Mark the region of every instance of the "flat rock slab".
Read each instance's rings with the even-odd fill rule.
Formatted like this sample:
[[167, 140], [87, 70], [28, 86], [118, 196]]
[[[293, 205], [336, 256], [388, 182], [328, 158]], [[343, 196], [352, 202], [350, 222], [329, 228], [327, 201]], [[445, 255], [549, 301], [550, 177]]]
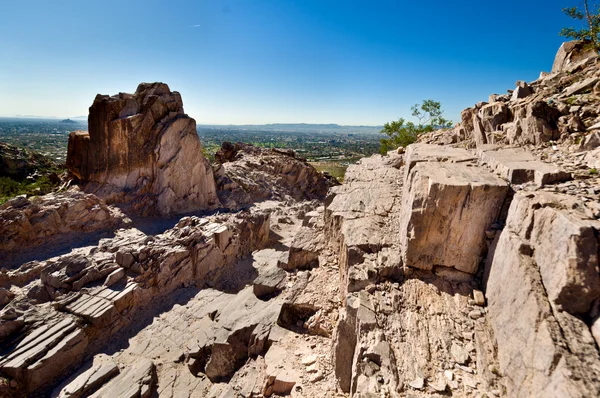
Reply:
[[43, 325], [35, 329], [6, 354], [0, 358], [0, 371], [26, 385], [32, 390], [50, 381], [54, 378], [56, 370], [61, 371], [71, 365], [86, 347], [88, 342], [84, 332], [78, 328], [75, 321], [71, 317], [66, 317], [61, 320], [50, 324]]
[[468, 162], [476, 160], [476, 156], [475, 156], [465, 149], [459, 148], [455, 148], [431, 144], [412, 144], [407, 147], [405, 158], [405, 181], [413, 167], [418, 163], [423, 162], [440, 162], [459, 163]]
[[94, 392], [109, 380], [119, 374], [119, 369], [117, 365], [114, 361], [110, 360], [107, 362], [95, 365], [81, 374], [69, 383], [57, 393], [59, 398], [80, 398]]
[[565, 89], [564, 94], [560, 97], [568, 97], [575, 94], [581, 93], [592, 88], [600, 79], [600, 78], [596, 77], [590, 77], [574, 84]]
[[139, 359], [133, 366], [123, 372], [91, 396], [91, 398], [109, 397], [122, 398], [147, 398], [151, 397], [156, 387], [157, 378], [155, 365], [152, 361], [145, 359]]
[[485, 250], [485, 230], [496, 220], [508, 191], [508, 184], [487, 170], [462, 164], [426, 162], [414, 165], [404, 186], [402, 211], [400, 221], [400, 239], [403, 255], [404, 264], [416, 268], [430, 270], [435, 266], [453, 267], [460, 271], [473, 274], [477, 272], [479, 261]]
[[537, 186], [567, 181], [572, 178], [571, 174], [556, 166], [546, 163], [540, 161], [529, 152], [521, 149], [511, 148], [506, 149], [490, 150], [480, 151], [480, 156], [482, 160], [501, 176], [513, 184], [521, 184], [529, 182], [534, 182]]

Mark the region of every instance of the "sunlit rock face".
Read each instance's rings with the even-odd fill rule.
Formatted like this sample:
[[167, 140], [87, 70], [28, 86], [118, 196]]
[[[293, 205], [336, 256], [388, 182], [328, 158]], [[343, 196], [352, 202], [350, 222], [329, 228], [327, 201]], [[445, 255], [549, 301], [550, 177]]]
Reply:
[[167, 214], [214, 208], [218, 205], [214, 180], [209, 162], [202, 155], [200, 142], [196, 132], [196, 121], [184, 113], [181, 95], [163, 83], [141, 83], [134, 94], [120, 93], [114, 96], [97, 95], [89, 111], [88, 123], [89, 132], [74, 132], [70, 134], [68, 147], [67, 164], [70, 171], [84, 183], [84, 189], [114, 203], [127, 203], [140, 212]]

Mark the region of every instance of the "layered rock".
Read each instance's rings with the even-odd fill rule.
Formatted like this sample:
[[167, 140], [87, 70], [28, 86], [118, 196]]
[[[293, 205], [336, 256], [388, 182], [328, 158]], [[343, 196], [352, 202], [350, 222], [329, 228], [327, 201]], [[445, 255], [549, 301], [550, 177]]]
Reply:
[[157, 212], [162, 214], [181, 213], [214, 208], [219, 205], [211, 167], [202, 154], [195, 121], [184, 113], [182, 100], [179, 92], [172, 92], [165, 83], [141, 83], [134, 94], [120, 93], [114, 96], [97, 95], [90, 109], [88, 132], [77, 131], [70, 134], [67, 157], [67, 167], [81, 182], [85, 191], [94, 193], [110, 203], [128, 203], [134, 210], [145, 213]]
[[378, 279], [380, 273], [392, 273], [400, 267], [400, 254], [397, 248], [397, 232], [395, 224], [399, 215], [403, 171], [402, 166], [404, 158], [400, 155], [392, 153], [388, 156], [373, 155], [369, 158], [363, 158], [355, 165], [351, 165], [346, 172], [344, 185], [332, 188], [326, 202], [324, 217], [324, 233], [333, 251], [338, 253], [340, 272], [340, 287], [341, 299], [345, 298], [347, 293], [359, 291]]
[[108, 206], [100, 199], [93, 195], [85, 194], [75, 188], [65, 192], [50, 194], [29, 199], [22, 196], [11, 200], [0, 206], [0, 258], [6, 258], [31, 249], [43, 243], [51, 243], [53, 238], [63, 238], [69, 234], [85, 234], [98, 231], [112, 230], [120, 226], [124, 226], [132, 222], [119, 209]]
[[561, 45], [555, 57], [552, 68], [552, 73], [560, 72], [567, 69], [572, 65], [586, 59], [596, 57], [597, 53], [588, 43], [581, 41], [573, 41], [569, 42], [566, 42]]
[[[232, 215], [218, 215], [208, 218], [186, 217], [173, 228], [159, 235], [149, 236], [138, 230], [121, 230], [115, 238], [102, 240], [98, 246], [74, 251], [68, 254], [2, 274], [1, 284], [15, 292], [0, 314], [0, 343], [3, 354], [0, 360], [0, 373], [10, 378], [16, 386], [14, 393], [29, 393], [48, 385], [79, 364], [85, 356], [104, 346], [119, 332], [133, 323], [157, 301], [183, 286], [203, 286], [211, 281], [216, 280], [243, 256], [262, 246], [268, 241], [269, 217], [263, 210]], [[121, 390], [127, 384], [133, 386], [135, 377], [130, 381], [123, 373], [122, 387], [106, 387]]]
[[580, 42], [563, 43], [557, 54], [551, 73], [542, 73], [539, 79], [529, 83], [517, 81], [515, 89], [504, 95], [491, 95], [489, 102], [481, 102], [461, 113], [461, 122], [454, 129], [425, 135], [419, 139], [430, 143], [457, 144], [480, 147], [489, 144], [530, 145], [540, 145], [546, 142], [561, 140], [581, 140], [586, 132], [591, 132], [600, 120], [600, 115], [596, 106], [600, 77], [597, 66], [598, 54]]

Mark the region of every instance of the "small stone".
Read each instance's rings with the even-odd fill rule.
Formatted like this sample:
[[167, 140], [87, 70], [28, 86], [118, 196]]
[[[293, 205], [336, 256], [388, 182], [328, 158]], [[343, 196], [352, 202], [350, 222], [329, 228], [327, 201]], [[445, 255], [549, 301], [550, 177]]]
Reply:
[[483, 306], [485, 305], [485, 297], [482, 291], [478, 290], [473, 290], [473, 298], [474, 300], [476, 305]]
[[324, 376], [322, 372], [320, 371], [318, 371], [309, 379], [311, 383], [315, 383], [324, 379]]
[[318, 359], [318, 355], [316, 354], [311, 354], [313, 355], [309, 355], [302, 358], [301, 363], [306, 366], [312, 365], [312, 364], [316, 363]]
[[447, 385], [446, 380], [445, 380], [443, 375], [439, 374], [434, 382], [427, 384], [437, 392], [442, 392], [446, 390]]
[[471, 310], [468, 315], [471, 319], [475, 320], [479, 319], [482, 315], [480, 310]]
[[473, 389], [476, 389], [478, 384], [476, 380], [475, 381], [472, 377], [466, 376], [464, 376], [463, 379], [463, 383], [464, 385]]
[[469, 356], [467, 351], [457, 343], [453, 342], [451, 348], [451, 354], [454, 360], [459, 364], [465, 364], [469, 360]]
[[309, 373], [317, 373], [319, 371], [319, 367], [317, 363], [312, 363], [314, 364], [309, 365], [306, 370]]
[[464, 371], [465, 372], [472, 374], [476, 373], [475, 372], [475, 370], [469, 367], [460, 365], [457, 364], [456, 367], [457, 368]]
[[413, 388], [418, 390], [422, 390], [424, 387], [424, 378], [420, 377], [416, 377], [413, 381], [409, 382], [409, 386]]
[[446, 378], [450, 381], [452, 381], [454, 378], [454, 373], [449, 370], [445, 370], [447, 371], [444, 371], [444, 374]]
[[18, 384], [16, 380], [12, 379], [10, 382], [10, 387], [13, 388], [17, 388], [18, 386]]
[[472, 352], [476, 350], [475, 345], [471, 342], [470, 342], [465, 345], [465, 349], [469, 352]]
[[473, 340], [474, 338], [474, 332], [463, 332], [462, 334], [464, 339], [467, 340]]

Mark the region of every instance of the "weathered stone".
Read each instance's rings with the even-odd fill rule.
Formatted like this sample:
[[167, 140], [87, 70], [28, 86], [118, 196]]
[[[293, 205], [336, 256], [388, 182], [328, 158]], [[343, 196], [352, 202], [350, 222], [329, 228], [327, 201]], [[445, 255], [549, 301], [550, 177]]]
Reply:
[[486, 163], [501, 176], [513, 184], [521, 184], [532, 181], [539, 186], [566, 181], [571, 179], [571, 174], [566, 172], [558, 167], [539, 161], [529, 152], [521, 149], [502, 149], [481, 151], [481, 159]]
[[593, 150], [588, 152], [585, 156], [584, 161], [588, 166], [591, 170], [592, 169], [596, 170], [596, 174], [600, 169], [600, 148], [597, 148]]
[[116, 283], [124, 277], [125, 277], [125, 271], [122, 267], [110, 273], [106, 278], [105, 283], [104, 281], [104, 286], [110, 287]]
[[156, 369], [154, 363], [147, 359], [140, 359], [130, 368], [124, 371], [118, 376], [113, 379], [103, 387], [90, 396], [90, 398], [110, 397], [127, 398], [150, 398], [156, 389]]
[[528, 86], [526, 82], [519, 81], [521, 82], [517, 82], [517, 86], [513, 92], [511, 99], [513, 102], [523, 98], [527, 97], [533, 93], [532, 89]]
[[263, 393], [267, 397], [273, 394], [282, 395], [288, 395], [300, 378], [296, 371], [291, 367], [288, 361], [288, 352], [279, 345], [274, 345], [269, 350], [265, 356], [265, 361], [267, 365], [266, 372], [266, 378]]
[[587, 151], [592, 150], [600, 146], [600, 133], [599, 131], [595, 131], [590, 134], [586, 136], [585, 137], [581, 142], [579, 148], [580, 151]]
[[589, 220], [581, 213], [571, 210], [576, 202], [567, 197], [546, 193], [537, 193], [533, 195], [517, 194], [513, 200], [511, 207], [511, 216], [507, 221], [508, 228], [519, 231], [522, 237], [528, 239], [533, 250], [533, 257], [538, 265], [548, 298], [571, 314], [586, 313], [595, 299], [600, 297], [600, 276], [598, 272], [598, 246], [596, 234], [600, 227], [600, 222]]
[[293, 151], [289, 152], [280, 150], [260, 148], [249, 144], [236, 143], [234, 151], [235, 155], [224, 155], [223, 162], [216, 168], [214, 173], [220, 201], [224, 206], [234, 209], [238, 209], [253, 203], [265, 200], [285, 200], [290, 197], [299, 200], [323, 199], [331, 186], [340, 185], [336, 180], [319, 172], [302, 158], [297, 157]]
[[413, 168], [405, 185], [400, 230], [400, 240], [402, 245], [404, 264], [412, 267], [430, 270], [436, 265], [452, 267], [467, 273], [476, 273], [480, 259], [485, 250], [484, 232], [497, 218], [508, 190], [507, 184], [499, 178], [484, 170], [459, 164], [439, 163], [421, 163]]
[[451, 353], [453, 358], [456, 363], [463, 365], [467, 363], [469, 359], [469, 355], [466, 349], [455, 342], [452, 342], [451, 349]]
[[590, 92], [592, 88], [600, 79], [600, 78], [596, 77], [590, 77], [574, 84], [566, 88], [562, 96], [567, 97], [590, 90]]
[[483, 292], [479, 290], [474, 290], [473, 293], [473, 297], [476, 305], [483, 306], [485, 305], [485, 298]]
[[119, 369], [115, 362], [111, 360], [104, 363], [95, 365], [81, 374], [69, 383], [57, 393], [59, 398], [78, 398], [89, 395], [94, 392], [109, 380], [119, 374]]
[[25, 202], [20, 199], [12, 200], [0, 206], [0, 258], [5, 258], [10, 254], [23, 252], [57, 237], [61, 234], [84, 234], [98, 231], [114, 229], [132, 222], [118, 209], [107, 205], [94, 195], [85, 194], [77, 190], [70, 190], [66, 192], [49, 194], [44, 196], [34, 198]]
[[556, 54], [552, 69], [552, 73], [560, 72], [566, 69], [570, 66], [582, 60], [595, 57], [599, 54], [591, 48], [586, 48], [584, 42], [580, 41], [571, 41], [567, 42], [563, 42]]
[[111, 202], [123, 202], [131, 204], [133, 208], [142, 212], [179, 213], [215, 208], [219, 203], [210, 163], [203, 157], [194, 119], [184, 114], [181, 97], [178, 92], [172, 92], [165, 83], [141, 83], [133, 95], [121, 93], [115, 96], [97, 95], [90, 109], [88, 133], [76, 132], [70, 135], [66, 167], [82, 181], [84, 190], [89, 190]]
[[285, 288], [286, 272], [282, 269], [275, 266], [271, 266], [257, 277], [253, 282], [253, 290], [255, 295], [260, 299], [278, 294]]
[[[501, 370], [505, 377], [507, 392], [510, 396], [546, 396], [553, 397], [572, 396], [583, 397], [600, 393], [597, 381], [600, 375], [600, 360], [588, 327], [581, 321], [565, 312], [559, 312], [557, 305], [564, 305], [570, 310], [582, 310], [594, 295], [589, 293], [598, 289], [597, 270], [593, 281], [589, 279], [589, 267], [580, 259], [569, 260], [570, 254], [580, 250], [586, 250], [577, 234], [581, 234], [582, 230], [577, 231], [578, 222], [567, 214], [567, 209], [554, 208], [562, 202], [550, 198], [544, 194], [529, 195], [517, 194], [510, 208], [506, 226], [488, 260], [486, 291], [489, 315], [498, 344], [498, 352]], [[572, 302], [562, 302], [561, 294], [567, 294], [574, 293]], [[542, 234], [546, 234], [547, 241], [541, 241]], [[590, 289], [585, 288], [590, 282], [594, 287]]]
[[290, 270], [295, 269], [306, 269], [315, 267], [319, 265], [318, 257], [319, 253], [323, 248], [323, 237], [313, 229], [306, 227], [301, 227], [297, 232], [290, 246], [288, 260], [286, 269]]

